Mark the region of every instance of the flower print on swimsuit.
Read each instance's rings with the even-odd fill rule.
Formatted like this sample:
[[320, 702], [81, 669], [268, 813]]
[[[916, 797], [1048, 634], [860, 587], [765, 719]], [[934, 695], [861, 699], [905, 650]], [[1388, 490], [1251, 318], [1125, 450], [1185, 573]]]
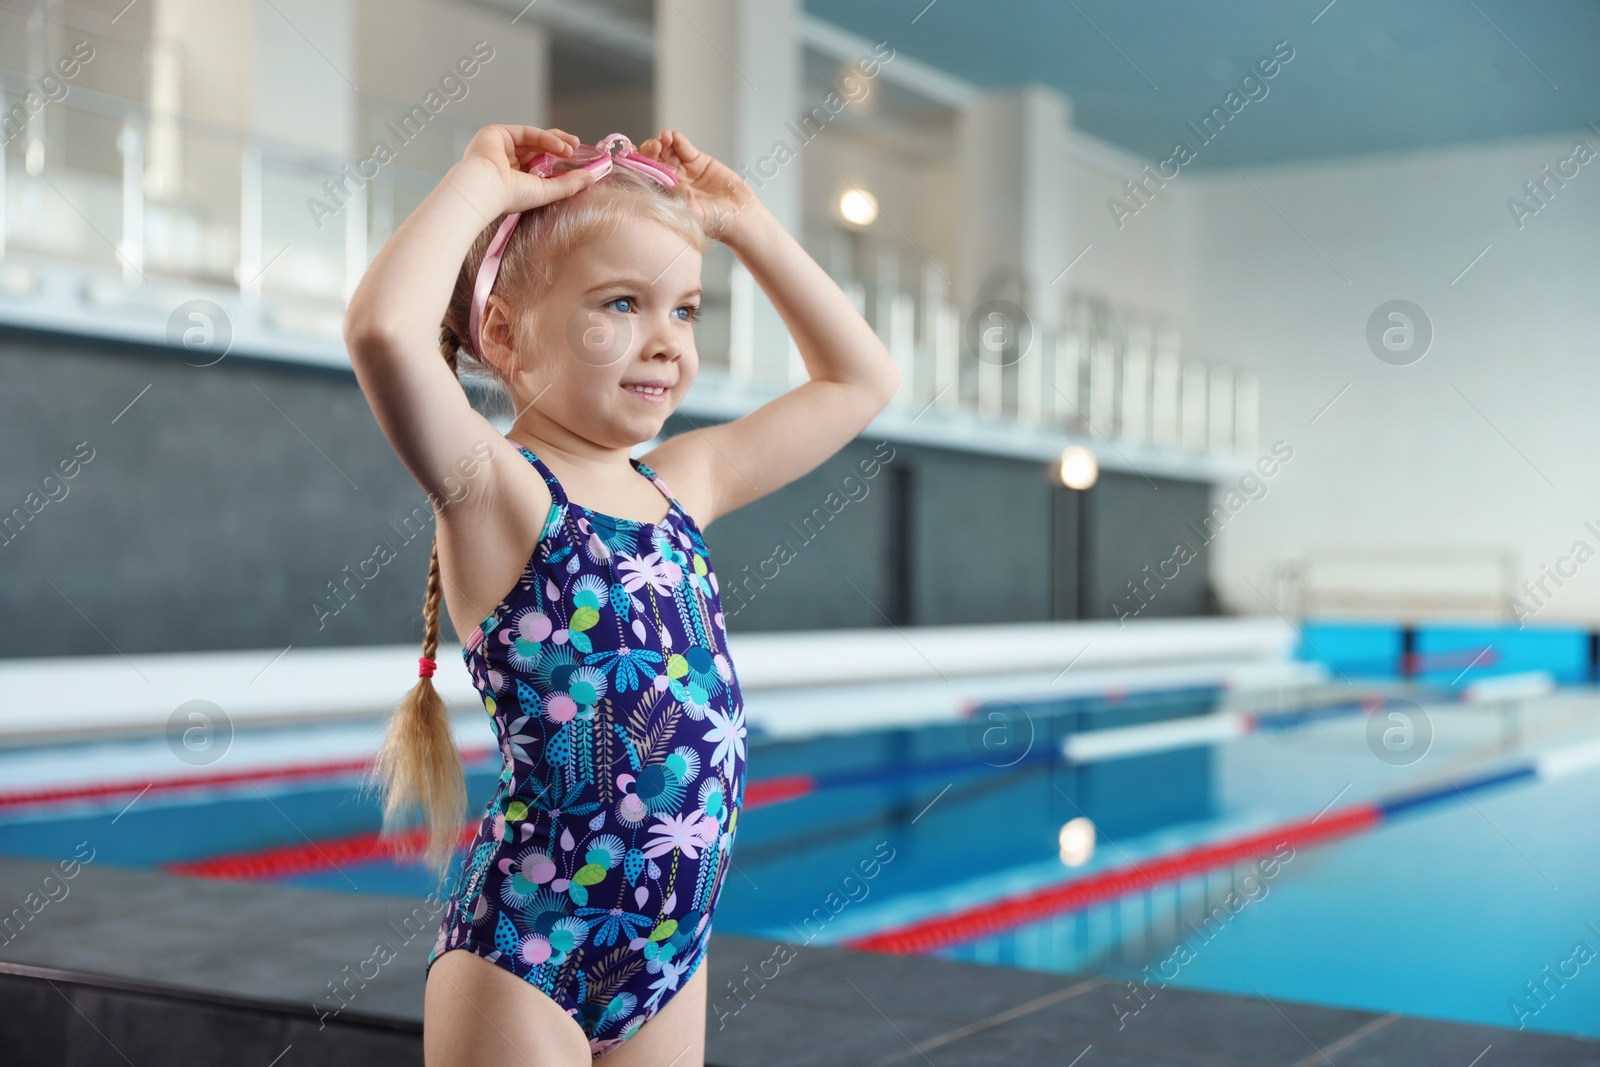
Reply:
[[631, 942], [643, 936], [640, 931], [647, 931], [654, 926], [654, 921], [650, 916], [628, 911], [620, 906], [609, 908], [579, 907], [576, 913], [580, 918], [597, 920], [598, 926], [591, 927], [594, 944], [599, 945], [611, 945], [620, 939]]
[[704, 740], [715, 742], [716, 746], [711, 758], [713, 762], [722, 762], [725, 773], [731, 774], [736, 761], [742, 762], [745, 757], [745, 731], [743, 707], [736, 707], [731, 716], [718, 709], [709, 709], [707, 715], [714, 727], [704, 735]]
[[661, 966], [661, 976], [649, 987], [654, 991], [646, 1003], [648, 1007], [654, 1008], [664, 993], [669, 990], [676, 990], [683, 975], [690, 969], [691, 963], [675, 964], [669, 961], [662, 961]]
[[685, 815], [671, 815], [661, 818], [652, 829], [654, 836], [645, 851], [646, 857], [654, 857], [678, 849], [690, 859], [696, 859], [699, 850], [711, 844], [720, 828], [715, 819], [697, 809]]
[[641, 524], [597, 513], [590, 513], [579, 518], [577, 522], [580, 532], [586, 535], [585, 545], [593, 562], [604, 564], [612, 554], [634, 547], [637, 542]]
[[633, 648], [624, 644], [617, 649], [594, 653], [586, 658], [586, 663], [600, 667], [613, 673], [615, 687], [619, 693], [630, 693], [642, 689], [648, 682], [652, 682], [664, 660], [660, 654], [648, 648]]
[[675, 697], [700, 712], [694, 717], [701, 718], [710, 701], [725, 690], [724, 680], [715, 655], [705, 646], [697, 644], [688, 647], [681, 655], [675, 654], [668, 659], [667, 673], [670, 680], [669, 689]]
[[538, 458], [522, 450], [552, 485], [552, 515], [522, 583], [483, 624], [463, 654], [493, 720], [509, 775], [478, 830], [474, 866], [464, 867], [442, 925], [441, 951], [466, 947], [541, 988], [581, 1024], [595, 1054], [614, 1048], [681, 989], [705, 958], [714, 907], [726, 878], [745, 766], [743, 702], [726, 646], [710, 559], [698, 530], [645, 464], [635, 464], [671, 502], [662, 524], [632, 524], [574, 506]]
[[674, 577], [673, 584], [682, 579], [682, 571], [688, 566], [688, 559], [668, 530], [658, 528], [652, 534], [652, 543], [657, 553], [663, 561], [673, 564], [679, 569], [679, 573]]
[[511, 626], [502, 629], [499, 638], [507, 647], [506, 657], [510, 666], [520, 673], [527, 673], [533, 671], [544, 648], [544, 642], [551, 637], [555, 629], [554, 624], [549, 616], [536, 608], [528, 608], [514, 615]]
[[587, 654], [594, 651], [592, 641], [586, 632], [600, 623], [602, 606], [609, 608], [609, 583], [594, 574], [585, 573], [576, 579], [568, 591], [573, 606], [568, 624], [568, 639], [574, 647]]
[[647, 587], [658, 596], [670, 595], [682, 575], [681, 569], [671, 562], [663, 561], [660, 551], [654, 551], [646, 555], [620, 554], [621, 561], [617, 568], [624, 576], [623, 582], [625, 589], [631, 592]]

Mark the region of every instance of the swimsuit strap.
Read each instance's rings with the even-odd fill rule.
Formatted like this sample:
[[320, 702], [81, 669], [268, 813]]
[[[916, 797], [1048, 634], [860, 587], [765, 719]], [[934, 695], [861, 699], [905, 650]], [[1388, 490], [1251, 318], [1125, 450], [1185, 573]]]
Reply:
[[555, 504], [565, 506], [568, 502], [568, 498], [556, 475], [531, 451], [524, 446], [517, 444], [518, 449], [535, 467], [546, 481]]
[[[569, 503], [569, 499], [555, 474], [528, 448], [513, 441], [519, 451], [535, 466], [547, 483], [555, 503], [564, 505]], [[667, 485], [653, 469], [640, 460], [630, 457], [629, 461], [643, 476], [647, 477], [671, 504], [678, 503]]]
[[638, 459], [630, 457], [630, 463], [642, 474], [651, 480], [656, 487], [670, 503], [676, 503], [676, 499], [665, 483], [653, 469]]

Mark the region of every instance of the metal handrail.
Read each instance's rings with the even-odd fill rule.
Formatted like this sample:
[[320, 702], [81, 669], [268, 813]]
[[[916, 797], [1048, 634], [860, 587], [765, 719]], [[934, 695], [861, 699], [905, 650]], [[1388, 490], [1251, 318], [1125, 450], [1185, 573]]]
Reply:
[[[906, 242], [903, 250], [886, 243], [876, 251], [926, 263], [920, 292], [900, 284], [898, 268], [892, 281], [840, 278], [870, 315], [901, 373], [902, 387], [894, 403], [902, 411], [932, 405], [936, 410], [1031, 429], [1055, 430], [1098, 440], [1191, 455], [1243, 453], [1254, 448], [1259, 398], [1254, 376], [1183, 355], [1171, 324], [1097, 298], [1069, 294], [1056, 318], [1060, 326], [1027, 331], [1031, 343], [1014, 358], [984, 360], [971, 348], [973, 308], [964, 308], [937, 290], [949, 287], [943, 271]], [[170, 112], [76, 85], [66, 99], [48, 106], [113, 119], [120, 124], [113, 149], [121, 155], [120, 230], [113, 241], [123, 279], [130, 287], [145, 276], [146, 259], [145, 155], [151, 128], [228, 146], [239, 151], [238, 252], [232, 278], [242, 303], [259, 304], [263, 298], [263, 274], [282, 250], [266, 247], [264, 229], [269, 163], [334, 176], [353, 161], [206, 118]], [[436, 186], [439, 174], [388, 162], [341, 206], [341, 263], [328, 269], [340, 279], [339, 290], [312, 296], [337, 311], [353, 291], [375, 247], [388, 235], [371, 233], [370, 194], [400, 189], [424, 194]], [[729, 258], [726, 277], [708, 277], [708, 302], [726, 301], [727, 319], [707, 322], [705, 332], [727, 330], [704, 345], [709, 364], [722, 363], [730, 380], [743, 384], [766, 378], [753, 347], [757, 290], [750, 275]], [[0, 258], [6, 254], [9, 199], [0, 173]], [[778, 377], [793, 377], [797, 362], [792, 351], [774, 354], [769, 362]], [[197, 263], [189, 276], [201, 281], [209, 277]], [[14, 72], [0, 72], [6, 87], [17, 83]], [[447, 130], [466, 127], [438, 115]]]
[[[1363, 614], [1419, 618], [1436, 612], [1469, 613], [1495, 618], [1513, 618], [1511, 603], [1518, 585], [1517, 554], [1501, 548], [1450, 546], [1325, 546], [1308, 548], [1273, 567], [1271, 582], [1278, 609], [1293, 618], [1332, 613]], [[1477, 591], [1461, 589], [1459, 580], [1430, 587], [1412, 582], [1409, 588], [1391, 581], [1318, 587], [1317, 572], [1336, 565], [1399, 569], [1413, 575], [1428, 564], [1479, 568], [1484, 579]]]
[[[74, 83], [61, 102], [50, 104], [42, 113], [47, 116], [55, 108], [67, 108], [122, 122], [134, 120], [148, 125], [156, 121], [173, 124], [184, 135], [257, 152], [263, 156], [285, 163], [336, 173], [341, 165], [353, 162], [350, 158], [259, 133], [255, 130], [186, 113], [153, 108], [145, 103]], [[385, 165], [385, 171], [406, 178], [405, 187], [425, 194], [439, 182], [439, 173], [390, 163]], [[23, 95], [33, 87], [33, 79], [12, 70], [0, 68], [0, 98], [9, 109], [11, 97]], [[460, 134], [476, 128], [443, 114], [435, 117]], [[364, 91], [362, 96], [376, 100], [388, 100]], [[405, 103], [389, 100], [396, 105]]]

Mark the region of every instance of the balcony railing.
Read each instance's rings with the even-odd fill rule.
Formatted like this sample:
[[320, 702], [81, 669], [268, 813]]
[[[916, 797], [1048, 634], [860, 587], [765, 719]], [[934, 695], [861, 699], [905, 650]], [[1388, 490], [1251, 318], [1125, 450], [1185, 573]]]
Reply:
[[[230, 296], [262, 325], [261, 343], [316, 341], [338, 359], [342, 308], [376, 250], [439, 180], [439, 173], [392, 162], [354, 189], [347, 180], [355, 162], [77, 87], [69, 97], [34, 114], [6, 148], [0, 174], [0, 297], [31, 299], [38, 284], [31, 263], [67, 264], [83, 276], [79, 298], [90, 306], [115, 307], [152, 281], [192, 295]], [[1255, 376], [1184, 355], [1171, 324], [1082, 294], [1068, 296], [1037, 324], [1015, 304], [999, 299], [961, 308], [947, 298], [950, 272], [908, 246], [878, 245], [841, 256], [835, 239], [820, 257], [884, 340], [903, 376], [897, 408], [1143, 446], [1186, 454], [1248, 453], [1255, 448], [1259, 393]], [[791, 347], [786, 366], [758, 361], [749, 338], [757, 288], [724, 248], [705, 261], [706, 299], [699, 340], [704, 365], [736, 384], [801, 381], [805, 369]], [[473, 130], [439, 115], [428, 162], [457, 158]], [[17, 104], [21, 89], [7, 81], [4, 110]]]
[[[1184, 354], [1177, 328], [1169, 321], [1086, 293], [1069, 291], [1050, 309], [1025, 309], [1023, 300], [998, 297], [963, 307], [947, 298], [950, 271], [902, 239], [840, 233], [831, 221], [812, 219], [807, 224], [808, 246], [851, 296], [884, 341], [901, 372], [902, 388], [895, 404], [903, 409], [966, 413], [978, 419], [1179, 453], [1221, 455], [1250, 453], [1258, 447], [1259, 381], [1254, 374]], [[753, 298], [753, 291], [735, 286], [734, 300]], [[803, 374], [803, 366], [791, 359], [791, 381]], [[918, 279], [915, 288], [905, 285], [907, 276]]]

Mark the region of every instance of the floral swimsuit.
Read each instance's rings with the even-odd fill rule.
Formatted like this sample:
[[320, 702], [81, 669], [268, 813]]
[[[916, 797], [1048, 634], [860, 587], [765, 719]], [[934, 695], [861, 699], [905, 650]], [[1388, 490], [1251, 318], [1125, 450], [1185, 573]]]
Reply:
[[553, 504], [539, 541], [516, 586], [469, 638], [462, 654], [498, 736], [504, 764], [498, 786], [458, 871], [428, 965], [449, 949], [468, 949], [537, 986], [577, 1020], [597, 1056], [621, 1044], [669, 1001], [703, 963], [743, 798], [746, 760], [743, 699], [727, 649], [718, 589], [701, 532], [653, 470], [635, 458], [629, 461], [669, 499], [669, 512], [659, 525], [619, 519], [571, 503], [551, 470], [529, 450], [518, 447], [549, 484]]

